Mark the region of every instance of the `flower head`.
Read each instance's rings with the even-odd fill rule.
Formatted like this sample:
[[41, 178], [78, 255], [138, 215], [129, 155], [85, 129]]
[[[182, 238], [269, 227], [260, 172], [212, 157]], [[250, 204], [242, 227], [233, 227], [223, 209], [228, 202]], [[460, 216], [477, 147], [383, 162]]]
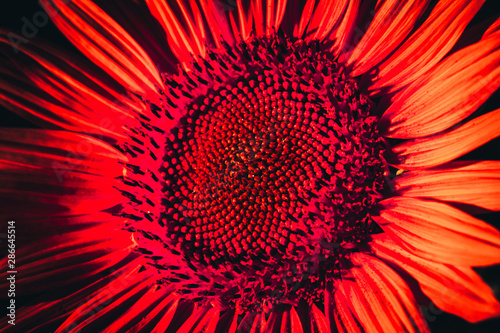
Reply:
[[[500, 210], [500, 164], [496, 161], [455, 160], [499, 135], [500, 109], [470, 119], [500, 85], [500, 20], [474, 28], [482, 34], [475, 42], [460, 38], [484, 1], [327, 1], [279, 1], [151, 0], [127, 3], [107, 11], [88, 0], [53, 0], [40, 2], [54, 23], [92, 63], [81, 63], [56, 48], [1, 30], [0, 43], [13, 45], [20, 70], [1, 69], [0, 101], [5, 107], [46, 129], [1, 129], [0, 169], [8, 192], [2, 202], [8, 219], [17, 220], [20, 246], [18, 253], [19, 287], [23, 295], [39, 295], [19, 310], [15, 328], [77, 332], [81, 331], [202, 332], [349, 332], [428, 331], [419, 301], [426, 297], [442, 310], [474, 322], [500, 315], [500, 305], [489, 288], [471, 268], [500, 263], [500, 231], [469, 214]], [[7, 257], [1, 275], [7, 272]]]

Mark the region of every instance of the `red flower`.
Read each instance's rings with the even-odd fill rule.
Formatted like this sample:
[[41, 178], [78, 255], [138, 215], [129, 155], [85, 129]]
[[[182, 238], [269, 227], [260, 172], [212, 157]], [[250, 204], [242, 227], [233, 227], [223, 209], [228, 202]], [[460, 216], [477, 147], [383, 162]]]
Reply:
[[[19, 69], [3, 63], [0, 82], [1, 104], [45, 129], [2, 129], [0, 157], [3, 219], [16, 222], [16, 289], [19, 295], [34, 298], [16, 311], [14, 327], [4, 318], [5, 330], [141, 332], [353, 332], [428, 331], [427, 325], [416, 300], [428, 298], [440, 309], [474, 322], [499, 315], [500, 305], [491, 291], [471, 267], [500, 263], [500, 232], [469, 213], [500, 210], [500, 162], [455, 160], [499, 135], [500, 109], [468, 119], [500, 86], [500, 19], [483, 29], [474, 43], [460, 38], [484, 1], [358, 1], [233, 1], [192, 0], [135, 2], [109, 10], [113, 18], [90, 0], [41, 1], [48, 15], [72, 43], [94, 63], [79, 62], [56, 48], [3, 31], [0, 42], [18, 51], [11, 60]], [[1, 274], [6, 288], [12, 267], [8, 257], [3, 260]]]

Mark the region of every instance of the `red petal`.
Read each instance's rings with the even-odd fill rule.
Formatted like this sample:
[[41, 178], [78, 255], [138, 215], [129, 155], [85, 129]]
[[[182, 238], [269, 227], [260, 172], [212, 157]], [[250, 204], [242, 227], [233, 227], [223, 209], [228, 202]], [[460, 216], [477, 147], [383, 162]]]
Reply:
[[159, 288], [156, 284], [152, 284], [152, 286], [147, 290], [143, 294], [138, 301], [133, 304], [129, 309], [113, 319], [112, 323], [102, 331], [107, 333], [123, 331], [132, 332], [138, 332], [148, 326], [153, 322], [163, 319], [168, 316], [172, 317], [179, 300], [177, 296], [164, 288]]
[[216, 328], [215, 333], [235, 333], [237, 328], [238, 314], [236, 314], [234, 310], [227, 310], [224, 314], [219, 320]]
[[[137, 272], [140, 267], [140, 260], [136, 259], [125, 264], [107, 275], [92, 282], [88, 282], [84, 285], [78, 284], [74, 290], [68, 292], [67, 288], [56, 288], [51, 290], [49, 299], [43, 298], [35, 298], [30, 305], [18, 308], [16, 312], [16, 324], [14, 327], [21, 332], [35, 331], [46, 332], [54, 330], [53, 325], [68, 317], [72, 311], [78, 308], [98, 294], [112, 286], [116, 287], [120, 286], [123, 277]], [[6, 320], [0, 322], [0, 327], [9, 327]], [[62, 280], [56, 280], [58, 283]]]
[[[352, 276], [352, 280], [345, 277], [337, 283], [338, 289], [335, 296], [337, 303], [345, 303], [362, 325], [366, 332], [406, 331], [413, 332], [427, 332], [428, 329], [410, 290], [402, 278], [386, 265], [379, 260], [366, 254], [357, 253], [352, 256], [353, 266], [349, 271]], [[343, 309], [344, 316], [347, 311]]]
[[163, 84], [158, 72], [151, 60], [145, 52], [130, 35], [103, 11], [89, 0], [77, 0], [69, 2], [61, 0], [54, 0], [50, 3], [46, 1], [41, 1], [44, 8], [57, 26], [78, 49], [129, 90], [144, 96], [157, 94], [157, 87], [162, 88]]
[[[179, 297], [174, 294], [166, 296], [165, 292], [162, 293], [159, 289], [154, 298], [149, 298], [144, 300], [144, 304], [141, 309], [147, 308], [147, 313], [144, 313], [139, 322], [129, 329], [130, 332], [138, 332], [148, 326], [152, 323], [161, 322], [165, 323], [170, 321], [173, 317], [179, 301]], [[141, 315], [136, 314], [137, 310], [136, 313], [130, 314], [136, 318]], [[149, 311], [148, 311], [153, 305], [155, 307]], [[156, 305], [157, 300], [162, 300], [157, 304]]]
[[271, 313], [264, 329], [262, 333], [304, 333], [300, 319], [294, 307], [292, 306], [282, 304], [274, 307]]
[[[144, 278], [143, 274], [137, 273], [117, 279], [104, 288], [98, 293], [76, 309], [58, 329], [55, 333], [68, 332], [79, 332], [87, 326], [91, 327], [92, 324], [99, 319], [116, 320], [116, 315], [121, 316], [129, 309], [134, 307], [136, 303], [137, 297], [149, 297], [150, 294], [155, 292], [156, 287], [155, 282], [155, 277]], [[159, 293], [164, 293], [160, 289]], [[133, 318], [136, 320], [141, 318]]]
[[424, 12], [427, 6], [429, 1], [423, 0], [412, 0], [406, 1], [388, 0], [381, 4], [374, 17], [368, 29], [350, 55], [346, 65], [354, 67], [351, 76], [357, 76], [371, 70], [376, 65], [390, 54], [405, 38], [412, 30], [416, 22]]
[[[114, 88], [118, 83], [92, 70], [94, 65], [88, 64], [77, 64], [68, 60], [57, 50], [37, 43], [33, 41], [25, 46], [17, 46], [21, 52], [12, 57], [13, 63], [18, 65], [19, 71], [2, 70], [5, 74], [5, 79], [0, 80], [0, 103], [25, 118], [43, 127], [52, 128], [56, 127], [74, 131], [92, 133], [97, 136], [104, 136], [116, 138], [123, 137], [121, 125], [131, 118], [130, 107], [140, 112], [144, 110], [145, 106], [139, 99]], [[0, 32], [0, 43], [7, 43], [9, 39], [4, 36], [5, 32]], [[6, 63], [5, 66], [12, 67], [12, 63]]]
[[490, 97], [500, 85], [500, 36], [499, 32], [481, 41], [457, 52], [447, 58], [430, 72], [394, 96], [392, 104], [383, 115], [379, 125], [382, 134], [392, 138], [417, 138], [437, 133], [454, 125], [471, 114]]
[[307, 38], [312, 40], [313, 39], [323, 40], [332, 30], [334, 26], [338, 24], [339, 21], [343, 19], [343, 15], [348, 5], [348, 0], [334, 1], [324, 0], [320, 0], [315, 10], [312, 18], [308, 26], [306, 34]]
[[240, 29], [241, 35], [244, 41], [248, 40], [250, 38], [252, 30], [253, 18], [250, 11], [246, 15], [241, 0], [237, 0], [238, 15], [239, 17]]
[[217, 324], [219, 319], [220, 311], [217, 309], [210, 306], [195, 310], [191, 316], [186, 320], [179, 330], [179, 332], [194, 333], [214, 333]]
[[491, 290], [473, 270], [468, 267], [456, 267], [426, 260], [414, 255], [400, 247], [385, 234], [379, 234], [373, 236], [372, 250], [380, 257], [396, 264], [404, 269], [418, 281], [423, 291], [440, 309], [459, 316], [471, 322], [475, 322], [496, 316], [500, 314], [500, 304], [495, 298]]
[[387, 88], [388, 92], [396, 91], [416, 80], [440, 61], [451, 49], [484, 2], [484, 0], [477, 1], [463, 0], [445, 0], [438, 2], [427, 19], [390, 57], [379, 65], [373, 83], [368, 87], [369, 91], [376, 92], [382, 88]]
[[498, 18], [487, 30], [483, 35], [482, 38], [485, 39], [500, 31], [500, 18]]
[[266, 324], [265, 317], [264, 313], [253, 312], [245, 315], [245, 316], [242, 320], [238, 326], [238, 332], [259, 333], [263, 332], [263, 330]]
[[[334, 323], [331, 318], [330, 327], [336, 327], [339, 332], [344, 333], [363, 333], [363, 331], [360, 323], [351, 309], [350, 303], [347, 298], [342, 289], [335, 291], [334, 297], [334, 301], [332, 300], [330, 304], [332, 305], [331, 316], [334, 320]], [[337, 326], [332, 326], [335, 324]]]
[[252, 1], [251, 4], [251, 11], [253, 14], [255, 25], [254, 29], [255, 29], [256, 36], [261, 36], [265, 33], [264, 12], [262, 6], [262, 1], [258, 0], [260, 1]]
[[[17, 265], [18, 269], [23, 272], [22, 277], [18, 277], [16, 281], [20, 289], [19, 295], [30, 295], [50, 289], [77, 284], [115, 265], [125, 258], [132, 251], [134, 244], [129, 234], [125, 235], [125, 231], [121, 233], [117, 231], [116, 239], [106, 241], [99, 245], [104, 248], [101, 248], [95, 244], [91, 245], [85, 245], [78, 249], [60, 249], [59, 244], [50, 248], [47, 253], [47, 256], [39, 259], [30, 259], [29, 263], [24, 260]], [[0, 266], [5, 273], [0, 274], [5, 282], [8, 276], [7, 269], [7, 259], [1, 261]], [[7, 283], [2, 283], [1, 286], [7, 288]], [[57, 252], [63, 252], [58, 255]]]
[[[235, 37], [229, 26], [226, 14], [227, 10], [222, 3], [212, 0], [199, 0], [202, 9], [214, 41], [218, 49], [221, 47], [221, 41], [224, 41], [230, 44], [234, 43]], [[249, 11], [249, 17], [251, 12]], [[260, 18], [262, 19], [262, 15]]]
[[308, 0], [304, 7], [300, 20], [298, 27], [296, 25], [296, 30], [294, 30], [294, 37], [298, 38], [302, 38], [303, 35], [305, 30], [308, 25], [314, 9], [315, 5], [315, 0]]
[[267, 0], [266, 11], [266, 34], [269, 35], [274, 31], [278, 30], [282, 20], [286, 8], [287, 0]]
[[[203, 38], [204, 34], [203, 25], [195, 24], [193, 18], [188, 12], [182, 1], [177, 1], [183, 20], [190, 31], [186, 30], [174, 12], [171, 5], [165, 1], [153, 0], [147, 0], [146, 2], [155, 18], [161, 23], [167, 35], [169, 45], [176, 56], [185, 67], [191, 59], [191, 55], [200, 56], [204, 57], [206, 51]], [[199, 12], [199, 7], [195, 4], [193, 8], [195, 12]]]
[[477, 118], [458, 128], [451, 131], [434, 136], [420, 139], [410, 140], [395, 146], [390, 150], [393, 155], [388, 158], [388, 162], [398, 168], [407, 170], [434, 167], [451, 161], [467, 153], [493, 139], [500, 135], [500, 108], [494, 111]]
[[482, 221], [446, 204], [422, 199], [401, 197], [395, 197], [380, 202], [385, 208], [380, 212], [380, 216], [375, 218], [386, 232], [396, 241], [401, 244], [410, 252], [435, 262], [462, 266], [480, 266], [500, 263], [500, 232]]
[[165, 332], [170, 325], [172, 321], [175, 317], [176, 311], [178, 310], [179, 302], [179, 298], [174, 296], [174, 300], [172, 303], [169, 299], [167, 305], [164, 309], [160, 308], [161, 303], [157, 308], [162, 311], [158, 312], [161, 316], [159, 321], [153, 329], [151, 333], [161, 333]]
[[311, 333], [329, 333], [330, 331], [329, 325], [325, 316], [317, 306], [313, 304], [311, 307], [310, 311], [311, 327]]
[[[6, 163], [10, 162], [28, 169], [53, 169], [59, 167], [63, 171], [71, 171], [93, 175], [108, 176], [112, 178], [121, 174], [123, 168], [116, 162], [127, 160], [124, 155], [106, 143], [86, 135], [68, 132], [31, 129], [0, 129], [0, 142], [2, 149], [0, 153], [0, 161]], [[64, 180], [64, 174], [62, 174], [58, 179]], [[54, 178], [58, 175], [54, 174]]]
[[361, 0], [350, 0], [339, 26], [333, 31], [329, 37], [333, 44], [330, 50], [334, 55], [336, 57], [340, 55], [345, 54], [351, 51], [356, 45], [349, 45], [348, 40], [350, 40], [359, 10], [361, 2]]
[[469, 204], [491, 210], [500, 210], [500, 162], [494, 161], [484, 161], [482, 162], [453, 162], [441, 167], [429, 170], [414, 171], [405, 173], [394, 179], [394, 189], [399, 193], [407, 197], [426, 197], [446, 201]]
[[[117, 185], [115, 178], [120, 175], [121, 168], [117, 162], [118, 159], [124, 159], [123, 155], [103, 142], [80, 134], [65, 132], [34, 130], [11, 129], [0, 131], [0, 142], [5, 141], [0, 145], [4, 147], [0, 153], [0, 160], [4, 166], [1, 171], [0, 178], [5, 185], [0, 192], [2, 199], [2, 207], [8, 211], [23, 212], [21, 205], [31, 204], [30, 214], [68, 214], [89, 213], [102, 210], [119, 204], [124, 201], [120, 194], [113, 186]], [[14, 164], [8, 165], [13, 160]], [[21, 215], [26, 213], [17, 213]]]

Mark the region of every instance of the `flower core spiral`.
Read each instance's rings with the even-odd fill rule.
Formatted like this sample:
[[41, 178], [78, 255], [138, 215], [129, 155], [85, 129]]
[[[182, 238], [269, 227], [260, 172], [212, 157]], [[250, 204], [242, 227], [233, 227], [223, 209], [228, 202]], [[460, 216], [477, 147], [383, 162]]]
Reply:
[[343, 260], [376, 229], [369, 213], [385, 191], [387, 168], [382, 156], [383, 142], [376, 129], [377, 118], [373, 113], [373, 102], [359, 92], [356, 81], [319, 43], [292, 39], [273, 33], [218, 50], [209, 50], [204, 58], [194, 59], [190, 70], [177, 75], [163, 75], [167, 87], [160, 101], [150, 101], [148, 111], [137, 116], [138, 123], [128, 129], [129, 140], [120, 146], [130, 159], [125, 168], [122, 193], [131, 199], [120, 214], [127, 219], [142, 254], [150, 258], [150, 269], [158, 270], [159, 284], [170, 286], [185, 297], [233, 308], [249, 308], [278, 302], [295, 303], [302, 299], [319, 300], [327, 280], [338, 276]]

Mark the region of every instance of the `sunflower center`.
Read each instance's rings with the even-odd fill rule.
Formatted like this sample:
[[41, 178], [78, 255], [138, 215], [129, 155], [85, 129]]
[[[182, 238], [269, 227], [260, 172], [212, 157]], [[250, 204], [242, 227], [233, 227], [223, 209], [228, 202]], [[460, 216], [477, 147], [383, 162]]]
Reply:
[[356, 81], [348, 78], [343, 67], [333, 60], [331, 54], [322, 50], [319, 44], [272, 35], [255, 39], [221, 51], [209, 51], [207, 57], [193, 62], [192, 71], [175, 77], [164, 77], [168, 87], [161, 107], [151, 107], [155, 113], [162, 112], [176, 123], [166, 134], [163, 149], [163, 164], [160, 171], [163, 187], [159, 222], [166, 234], [156, 236], [168, 251], [162, 253], [143, 247], [152, 255], [155, 268], [164, 269], [162, 282], [179, 284], [179, 292], [203, 299], [216, 298], [217, 302], [226, 306], [248, 307], [265, 302], [295, 302], [302, 298], [313, 300], [319, 295], [327, 279], [337, 275], [340, 261], [372, 232], [373, 224], [369, 213], [384, 186], [384, 164], [381, 159], [382, 143], [375, 129], [376, 118], [371, 113], [372, 102], [358, 91]]

